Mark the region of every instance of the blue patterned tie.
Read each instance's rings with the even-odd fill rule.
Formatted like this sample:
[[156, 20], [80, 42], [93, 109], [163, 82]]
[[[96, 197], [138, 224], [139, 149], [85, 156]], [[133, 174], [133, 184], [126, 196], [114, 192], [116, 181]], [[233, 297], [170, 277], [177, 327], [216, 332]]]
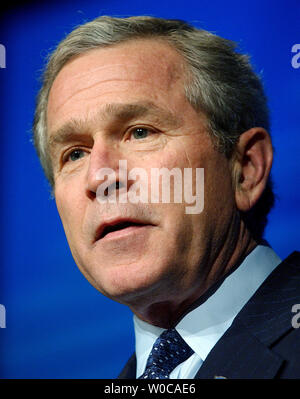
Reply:
[[175, 329], [170, 329], [164, 331], [157, 339], [154, 344], [148, 359], [145, 372], [138, 379], [168, 379], [170, 374], [175, 367], [190, 357], [194, 352], [186, 343]]

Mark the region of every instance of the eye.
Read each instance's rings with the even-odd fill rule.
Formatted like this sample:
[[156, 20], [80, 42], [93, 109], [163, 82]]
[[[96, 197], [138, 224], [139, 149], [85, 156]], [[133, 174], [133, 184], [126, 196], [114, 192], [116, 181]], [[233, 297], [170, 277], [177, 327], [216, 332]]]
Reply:
[[139, 139], [143, 139], [147, 137], [150, 133], [149, 129], [148, 128], [140, 127], [138, 128], [133, 129], [132, 134], [133, 137], [138, 140]]
[[79, 159], [83, 158], [85, 155], [85, 151], [81, 149], [75, 149], [66, 155], [65, 160], [65, 161], [69, 161], [74, 162], [78, 160]]

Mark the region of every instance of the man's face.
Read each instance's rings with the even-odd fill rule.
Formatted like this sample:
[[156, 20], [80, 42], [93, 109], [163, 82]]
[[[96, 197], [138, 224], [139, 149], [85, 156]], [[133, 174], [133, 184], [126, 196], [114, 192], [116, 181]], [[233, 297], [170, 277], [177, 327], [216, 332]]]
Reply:
[[[85, 276], [99, 291], [116, 300], [137, 307], [149, 301], [183, 303], [191, 302], [197, 298], [217, 273], [211, 266], [221, 250], [234, 210], [234, 194], [232, 190], [229, 164], [225, 157], [216, 151], [205, 128], [206, 118], [195, 111], [185, 97], [184, 88], [184, 63], [180, 55], [165, 42], [150, 40], [139, 40], [101, 49], [92, 50], [69, 61], [56, 77], [50, 93], [48, 108], [48, 130], [55, 180], [55, 196], [58, 209], [74, 259]], [[204, 168], [204, 210], [199, 214], [186, 214], [186, 203], [113, 203], [101, 204], [97, 201], [96, 192], [100, 182], [97, 173], [101, 168], [110, 168], [118, 173], [119, 160], [126, 160], [128, 171], [136, 167], [143, 168], [150, 178], [151, 168], [179, 168], [183, 172], [184, 168], [192, 168], [194, 178], [196, 168]], [[127, 221], [128, 225], [119, 225], [118, 231], [103, 230], [103, 225]]]

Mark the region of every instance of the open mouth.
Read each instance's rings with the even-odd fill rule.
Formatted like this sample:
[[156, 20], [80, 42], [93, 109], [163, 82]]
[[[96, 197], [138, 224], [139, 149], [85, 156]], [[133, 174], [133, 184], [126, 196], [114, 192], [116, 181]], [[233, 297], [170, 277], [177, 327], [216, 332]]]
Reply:
[[123, 234], [128, 233], [139, 228], [149, 226], [146, 224], [141, 222], [127, 221], [122, 221], [111, 224], [105, 225], [97, 235], [96, 240], [100, 240], [106, 237], [119, 236]]

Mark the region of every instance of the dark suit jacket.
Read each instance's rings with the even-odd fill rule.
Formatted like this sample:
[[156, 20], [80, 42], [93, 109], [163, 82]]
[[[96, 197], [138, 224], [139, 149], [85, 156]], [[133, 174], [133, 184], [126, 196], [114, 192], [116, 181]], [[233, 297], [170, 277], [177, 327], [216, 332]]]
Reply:
[[[231, 326], [216, 344], [208, 355], [195, 377], [199, 379], [209, 379], [220, 376], [232, 379], [249, 379], [300, 378], [300, 328], [292, 327], [292, 318], [298, 315], [291, 311], [293, 304], [300, 304], [300, 252], [294, 252], [274, 270], [237, 315]], [[126, 378], [136, 379], [136, 358], [134, 353], [125, 366], [118, 378]]]

